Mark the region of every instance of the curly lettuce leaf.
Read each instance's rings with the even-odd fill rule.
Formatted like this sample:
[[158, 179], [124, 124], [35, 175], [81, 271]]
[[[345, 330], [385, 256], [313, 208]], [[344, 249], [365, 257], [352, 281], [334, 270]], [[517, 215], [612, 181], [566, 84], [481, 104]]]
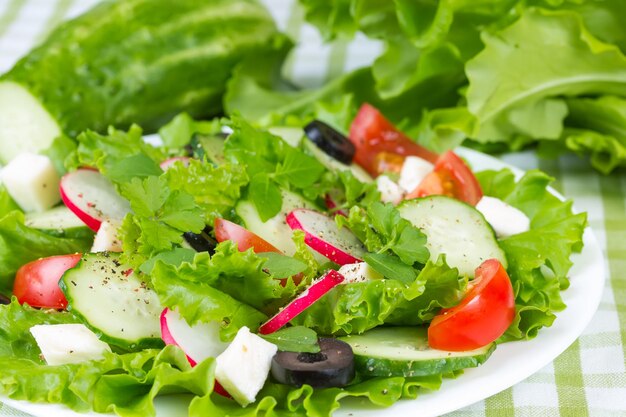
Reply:
[[591, 155], [590, 159], [593, 166], [600, 171], [606, 174], [621, 166], [626, 166], [626, 131], [624, 127], [626, 123], [626, 98], [614, 96], [601, 96], [597, 98], [572, 98], [567, 100], [568, 114], [566, 121], [567, 127], [563, 133], [566, 147], [580, 155]]
[[509, 264], [508, 269], [516, 297], [516, 320], [503, 336], [502, 340], [514, 340], [534, 337], [540, 328], [550, 326], [555, 318], [554, 312], [565, 308], [560, 291], [569, 286], [568, 273], [572, 265], [571, 254], [582, 250], [582, 234], [587, 223], [585, 213], [574, 214], [571, 201], [562, 201], [547, 189], [553, 179], [538, 170], [528, 171], [517, 183], [512, 172], [508, 170], [479, 172], [477, 176], [485, 194], [499, 198], [524, 212], [530, 219], [530, 230], [526, 232], [501, 239], [499, 243], [505, 252]]
[[460, 301], [466, 282], [458, 277], [458, 271], [447, 266], [442, 259], [434, 264], [429, 262], [411, 283], [406, 284], [394, 279], [376, 280], [337, 286], [292, 321], [292, 323], [312, 328], [321, 334], [343, 335], [362, 332], [383, 324], [408, 325], [422, 324], [432, 319], [440, 308], [452, 307]]
[[[378, 407], [388, 407], [402, 398], [414, 398], [422, 392], [439, 388], [445, 375], [405, 378], [377, 378], [357, 382], [344, 388], [313, 389], [307, 385], [297, 388], [268, 381], [258, 396], [255, 404], [242, 409], [236, 402], [213, 394], [215, 361], [211, 357], [192, 368], [181, 350], [173, 346], [120, 355], [109, 353], [102, 360], [51, 367], [43, 364], [37, 355], [39, 351], [28, 329], [34, 324], [72, 323], [74, 319], [69, 313], [45, 312], [14, 304], [0, 307], [0, 322], [5, 332], [0, 332], [0, 363], [4, 369], [0, 382], [0, 392], [14, 399], [35, 402], [59, 403], [79, 412], [95, 411], [102, 413], [114, 413], [123, 417], [151, 417], [156, 415], [154, 400], [157, 395], [186, 394], [178, 403], [181, 413], [190, 398], [188, 414], [192, 416], [221, 415], [280, 417], [311, 416], [330, 417], [342, 398], [359, 397]], [[5, 350], [10, 346], [19, 346], [19, 350]], [[21, 326], [8, 326], [8, 323], [21, 323]]]
[[205, 223], [212, 224], [216, 217], [228, 217], [241, 195], [242, 188], [248, 184], [248, 177], [244, 167], [240, 165], [229, 164], [214, 166], [204, 161], [190, 159], [187, 166], [181, 163], [176, 163], [169, 168], [165, 174], [169, 187], [174, 190], [183, 190], [194, 198], [195, 203], [201, 208], [204, 214]]
[[107, 134], [103, 135], [89, 130], [77, 136], [78, 146], [75, 152], [67, 158], [66, 164], [69, 169], [73, 169], [83, 166], [95, 167], [104, 175], [115, 182], [124, 182], [134, 177], [142, 178], [152, 175], [159, 175], [162, 171], [158, 164], [167, 157], [166, 151], [148, 144], [143, 140], [141, 127], [134, 125], [126, 132], [109, 127]]

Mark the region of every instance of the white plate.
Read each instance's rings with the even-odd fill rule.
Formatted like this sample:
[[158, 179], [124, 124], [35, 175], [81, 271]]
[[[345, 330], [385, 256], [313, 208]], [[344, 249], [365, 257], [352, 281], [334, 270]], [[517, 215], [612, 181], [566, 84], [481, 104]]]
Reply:
[[[349, 416], [369, 417], [436, 416], [459, 409], [493, 395], [510, 387], [530, 376], [551, 362], [575, 341], [589, 323], [599, 304], [606, 274], [602, 253], [595, 237], [588, 227], [584, 234], [584, 250], [579, 254], [574, 255], [574, 265], [570, 274], [571, 286], [561, 294], [568, 307], [563, 311], [557, 314], [557, 318], [552, 327], [541, 330], [534, 340], [508, 343], [499, 346], [486, 363], [478, 368], [468, 370], [456, 380], [445, 380], [440, 390], [432, 392], [424, 392], [415, 400], [403, 400], [386, 409], [373, 408], [364, 400], [354, 398], [344, 402], [334, 417]], [[84, 417], [87, 415], [74, 413], [59, 405], [45, 405], [2, 399], [9, 405], [38, 417]], [[521, 171], [489, 156], [465, 149], [458, 149], [459, 154], [466, 158], [476, 170], [511, 168], [519, 175]], [[180, 417], [185, 398], [160, 398], [157, 407], [159, 417], [171, 416]], [[100, 415], [91, 412], [90, 416]]]

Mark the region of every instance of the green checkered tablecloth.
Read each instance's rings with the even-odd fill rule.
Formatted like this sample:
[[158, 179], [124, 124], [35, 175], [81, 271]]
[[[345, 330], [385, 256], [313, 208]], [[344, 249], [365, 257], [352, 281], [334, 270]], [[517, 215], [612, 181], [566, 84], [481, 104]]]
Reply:
[[[586, 162], [571, 156], [552, 161], [539, 160], [531, 153], [505, 155], [504, 160], [525, 169], [539, 167], [556, 178], [556, 188], [569, 198], [573, 198], [578, 209], [588, 212], [590, 225], [597, 237], [604, 252], [609, 275], [599, 309], [588, 327], [578, 340], [550, 364], [524, 381], [492, 397], [448, 415], [457, 417], [492, 416], [626, 416], [626, 171], [607, 176], [598, 175]], [[341, 43], [323, 46], [317, 32], [303, 22], [301, 10], [293, 4], [293, 0], [264, 0], [271, 10], [279, 26], [301, 44], [287, 64], [287, 74], [303, 85], [314, 85], [341, 72], [367, 64], [380, 49], [379, 45], [362, 39], [358, 40], [357, 45]], [[9, 69], [17, 59], [43, 38], [50, 29], [63, 20], [79, 14], [94, 4], [98, 0], [0, 0], [0, 73]], [[27, 415], [0, 403], [0, 417]]]

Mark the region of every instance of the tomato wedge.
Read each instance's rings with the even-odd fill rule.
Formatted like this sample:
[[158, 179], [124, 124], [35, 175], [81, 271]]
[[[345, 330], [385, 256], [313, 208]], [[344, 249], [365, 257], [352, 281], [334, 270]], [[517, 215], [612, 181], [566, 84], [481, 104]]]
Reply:
[[365, 103], [360, 108], [350, 127], [349, 137], [356, 149], [354, 161], [374, 177], [380, 174], [380, 165], [385, 166], [389, 164], [382, 164], [378, 155], [383, 152], [399, 156], [403, 158], [410, 155], [421, 157], [433, 163], [437, 160], [438, 155], [414, 142], [403, 133], [397, 129], [375, 108], [369, 104]]
[[452, 151], [447, 151], [436, 162], [433, 172], [426, 176], [414, 191], [406, 195], [406, 199], [423, 197], [431, 195], [445, 195], [456, 198], [471, 205], [476, 205], [483, 195], [482, 190], [474, 174], [464, 161]]
[[68, 303], [63, 293], [59, 287], [58, 283], [63, 274], [69, 269], [73, 268], [77, 264], [81, 258], [82, 254], [73, 254], [69, 255], [62, 255], [43, 258], [36, 260], [24, 265], [17, 271], [14, 282], [13, 293], [17, 298], [20, 303], [26, 303], [33, 307], [60, 309], [65, 309]]
[[282, 253], [282, 252], [260, 237], [252, 232], [237, 224], [221, 218], [216, 218], [214, 224], [214, 230], [216, 239], [219, 243], [228, 240], [235, 242], [238, 246], [239, 251], [244, 251], [252, 248], [255, 253], [271, 252]]
[[515, 299], [513, 289], [508, 274], [500, 262], [496, 259], [489, 259], [481, 264], [476, 270], [475, 278], [468, 286], [469, 291], [459, 305], [449, 309], [445, 309], [433, 319], [428, 329], [428, 341], [430, 346], [435, 349], [454, 351], [464, 351], [476, 349], [485, 346], [499, 338], [513, 322], [515, 315]]

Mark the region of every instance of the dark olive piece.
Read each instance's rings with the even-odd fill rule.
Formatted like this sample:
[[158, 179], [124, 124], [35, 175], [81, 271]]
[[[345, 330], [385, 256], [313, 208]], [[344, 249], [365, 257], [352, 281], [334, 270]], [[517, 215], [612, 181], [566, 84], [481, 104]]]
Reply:
[[215, 251], [218, 242], [210, 236], [210, 230], [212, 230], [208, 227], [198, 234], [190, 232], [186, 232], [182, 235], [185, 240], [192, 248], [198, 252], [208, 252], [212, 255]]
[[0, 294], [0, 305], [5, 305], [10, 304], [11, 301], [10, 298], [3, 294]]
[[356, 151], [352, 142], [341, 133], [325, 123], [318, 120], [314, 120], [305, 127], [304, 130], [308, 138], [319, 148], [333, 158], [345, 164], [351, 164]]
[[353, 380], [355, 374], [354, 365], [354, 356], [351, 348], [347, 343], [331, 338], [319, 338], [320, 352], [316, 353], [278, 352], [273, 359], [271, 369], [271, 374], [278, 382], [299, 387], [306, 384], [316, 388], [341, 387], [345, 386]]

